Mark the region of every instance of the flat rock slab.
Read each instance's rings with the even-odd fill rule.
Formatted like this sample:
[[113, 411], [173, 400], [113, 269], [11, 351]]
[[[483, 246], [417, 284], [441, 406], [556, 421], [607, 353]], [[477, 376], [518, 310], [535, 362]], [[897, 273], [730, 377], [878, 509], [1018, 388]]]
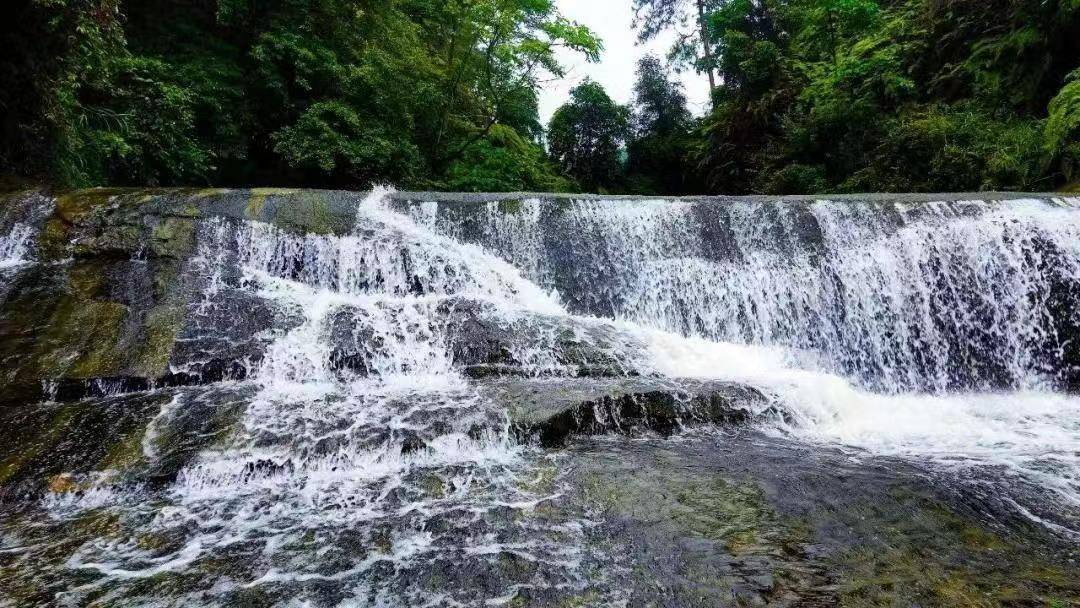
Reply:
[[588, 554], [607, 558], [605, 586], [620, 589], [629, 606], [1075, 606], [1080, 599], [1080, 565], [1075, 547], [1032, 522], [1018, 520], [1004, 506], [981, 500], [965, 480], [931, 474], [910, 461], [853, 454], [745, 429], [734, 432], [701, 429], [670, 439], [609, 436], [580, 438], [563, 451], [559, 464], [567, 471], [558, 508], [587, 511], [594, 522]]

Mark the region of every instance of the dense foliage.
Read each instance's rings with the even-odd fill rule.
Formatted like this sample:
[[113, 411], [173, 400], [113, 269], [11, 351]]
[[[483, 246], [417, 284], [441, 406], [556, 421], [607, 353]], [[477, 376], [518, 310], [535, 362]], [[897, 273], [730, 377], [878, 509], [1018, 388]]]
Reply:
[[1076, 0], [729, 0], [714, 2], [708, 14], [708, 29], [722, 84], [715, 90], [713, 110], [702, 122], [694, 158], [712, 190], [736, 192], [881, 191], [973, 190], [980, 189], [1049, 190], [1080, 180], [1078, 148], [1080, 40], [1080, 3]]
[[562, 46], [596, 59], [601, 45], [588, 29], [562, 18], [549, 0], [22, 0], [18, 8], [20, 29], [4, 34], [5, 47], [16, 51], [3, 61], [2, 105], [7, 109], [0, 161], [22, 174], [44, 174], [64, 184], [284, 184], [359, 187], [377, 181], [432, 188], [550, 189], [570, 187], [543, 153], [536, 97], [539, 79], [563, 74], [554, 54]]
[[[647, 193], [973, 190], [986, 189], [1049, 190], [1080, 184], [1080, 0], [633, 0], [641, 39], [678, 30], [668, 61], [646, 56], [639, 65], [633, 101], [622, 107], [592, 81], [579, 85], [545, 130], [537, 114], [537, 91], [546, 79], [564, 75], [555, 53], [562, 46], [596, 60], [602, 46], [588, 29], [561, 17], [550, 0], [15, 0], [0, 38], [0, 171], [68, 185], [295, 185], [361, 188], [378, 181], [406, 187], [464, 190], [593, 190]], [[714, 84], [711, 108], [704, 117], [693, 118], [670, 68], [694, 70]]]
[[667, 67], [656, 56], [648, 55], [639, 61], [634, 92], [634, 124], [633, 135], [628, 144], [628, 188], [637, 192], [673, 194], [695, 194], [703, 191], [703, 186], [697, 179], [697, 171], [686, 161], [693, 144], [694, 119], [687, 107], [687, 100], [680, 86], [672, 77]]
[[550, 122], [548, 136], [551, 155], [566, 173], [576, 179], [579, 184], [590, 191], [602, 191], [615, 186], [620, 177], [620, 151], [629, 131], [629, 109], [614, 102], [600, 85], [589, 80], [571, 90], [570, 100], [556, 111]]

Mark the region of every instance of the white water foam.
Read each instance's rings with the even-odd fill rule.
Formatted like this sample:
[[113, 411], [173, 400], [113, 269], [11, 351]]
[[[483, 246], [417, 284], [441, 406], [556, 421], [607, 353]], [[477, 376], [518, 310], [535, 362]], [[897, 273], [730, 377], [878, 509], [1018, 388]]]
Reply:
[[[1073, 291], [1080, 282], [1080, 214], [1077, 199], [1029, 200], [884, 205], [854, 202], [697, 204], [661, 201], [581, 201], [546, 210], [541, 201], [524, 201], [509, 213], [489, 203], [471, 236], [548, 286], [571, 284], [576, 292], [563, 292], [580, 310], [611, 310], [623, 330], [650, 345], [652, 370], [671, 377], [695, 377], [747, 382], [771, 394], [790, 416], [785, 434], [821, 443], [854, 447], [869, 453], [903, 457], [951, 470], [994, 468], [1051, 492], [1058, 510], [1080, 514], [1080, 398], [1053, 392], [1054, 379], [1069, 368], [1062, 360], [1069, 338], [1056, 333], [1077, 307]], [[416, 219], [452, 235], [457, 215], [428, 202]]]
[[[774, 397], [793, 419], [779, 431], [811, 442], [856, 447], [871, 454], [899, 456], [953, 471], [997, 466], [1012, 476], [1052, 492], [1058, 502], [1056, 509], [1080, 514], [1080, 397], [1048, 392], [920, 394], [881, 395], [859, 388], [840, 376], [790, 367], [783, 350], [687, 338], [665, 332], [649, 331], [655, 369], [665, 375], [729, 380], [755, 385]], [[1054, 526], [1071, 537], [1080, 538], [1080, 531]]]
[[[210, 568], [216, 560], [231, 559], [232, 573], [217, 580], [214, 588], [309, 588], [323, 581], [356, 589], [358, 604], [451, 604], [512, 597], [517, 589], [473, 590], [467, 577], [450, 598], [420, 587], [423, 572], [447, 576], [493, 567], [497, 556], [512, 554], [544, 570], [533, 585], [580, 589], [585, 521], [520, 520], [551, 497], [523, 486], [537, 455], [511, 438], [504, 404], [485, 401], [455, 367], [441, 306], [452, 298], [478, 300], [498, 313], [506, 327], [539, 330], [511, 346], [518, 361], [537, 374], [566, 368], [553, 354], [558, 338], [580, 343], [601, 342], [626, 371], [746, 382], [764, 390], [790, 415], [790, 424], [766, 429], [820, 444], [850, 446], [867, 453], [898, 456], [954, 470], [995, 467], [1052, 493], [1067, 510], [1080, 506], [1080, 399], [1028, 388], [1010, 393], [950, 393], [922, 372], [914, 378], [938, 393], [900, 391], [906, 380], [889, 384], [895, 395], [868, 391], [862, 369], [852, 379], [820, 369], [799, 369], [829, 342], [806, 345], [791, 336], [818, 327], [825, 336], [865, 325], [874, 345], [902, 325], [965, 319], [952, 325], [968, 331], [976, 321], [932, 308], [931, 285], [915, 273], [937, 255], [945, 261], [937, 275], [947, 292], [970, 284], [982, 299], [1003, 286], [1012, 292], [986, 318], [1004, 345], [1023, 347], [1026, 334], [1008, 334], [1012, 327], [1027, 327], [1049, 287], [1045, 278], [1024, 278], [1046, 265], [1035, 236], [1048, 237], [1069, 262], [1058, 269], [1071, 278], [1073, 216], [1062, 213], [1058, 228], [1049, 224], [1058, 211], [1042, 203], [1018, 204], [987, 217], [938, 214], [932, 227], [872, 227], [828, 245], [854, 307], [838, 319], [822, 316], [829, 291], [808, 254], [789, 257], [752, 213], [733, 220], [742, 262], [709, 258], [694, 242], [694, 207], [685, 203], [577, 204], [564, 211], [583, 259], [605, 260], [606, 268], [581, 269], [591, 298], [612, 305], [617, 320], [571, 316], [553, 291], [557, 269], [547, 263], [540, 202], [528, 202], [509, 220], [494, 205], [485, 209], [490, 235], [502, 235], [498, 252], [539, 278], [533, 282], [490, 250], [435, 232], [439, 209], [427, 204], [411, 217], [388, 209], [385, 191], [377, 191], [359, 204], [355, 231], [348, 235], [296, 235], [262, 223], [219, 222], [197, 261], [207, 269], [238, 264], [242, 286], [270, 301], [295, 324], [274, 329], [271, 342], [251, 381], [256, 389], [232, 437], [203, 451], [183, 468], [158, 502], [142, 508], [144, 530], [173, 540], [166, 550], [147, 550], [131, 540], [97, 539], [77, 549], [67, 566], [102, 573], [101, 585]], [[333, 368], [334, 329], [342, 318], [367, 348], [364, 373]], [[50, 497], [44, 506], [58, 513], [137, 501], [110, 488], [80, 496]], [[687, 329], [721, 322], [725, 313], [762, 332], [758, 337]], [[852, 220], [824, 202], [813, 211], [825, 234]], [[153, 460], [158, 429], [183, 401], [172, 401], [150, 427], [142, 454]], [[1028, 375], [1026, 354], [1002, 350], [1005, 366]], [[213, 273], [204, 301], [209, 307], [227, 280]], [[867, 347], [879, 364], [894, 355]], [[908, 370], [874, 367], [900, 379]], [[793, 334], [764, 332], [785, 325]]]
[[[686, 335], [724, 342], [784, 346], [803, 356], [803, 363], [842, 374], [866, 387], [887, 392], [1018, 389], [1043, 390], [1059, 381], [1061, 350], [1068, 340], [1060, 328], [1077, 324], [1075, 286], [1080, 280], [1080, 216], [1076, 199], [911, 204], [798, 202], [578, 201], [568, 205], [523, 201], [514, 212], [497, 212], [493, 205], [469, 220], [469, 236], [518, 266], [534, 281], [562, 292], [573, 312], [611, 316]], [[428, 203], [414, 217], [449, 234], [462, 231], [457, 211]]]
[[[99, 584], [185, 572], [238, 550], [248, 557], [249, 578], [232, 581], [223, 588], [302, 586], [328, 580], [367, 588], [365, 600], [395, 598], [393, 604], [414, 605], [432, 600], [410, 573], [467, 560], [479, 571], [508, 551], [546, 565], [555, 585], [584, 585], [576, 566], [583, 531], [563, 522], [536, 522], [532, 528], [509, 534], [504, 512], [529, 512], [549, 498], [522, 485], [533, 460], [510, 434], [504, 406], [483, 400], [452, 366], [444, 325], [437, 310], [449, 297], [480, 300], [509, 315], [563, 312], [556, 299], [522, 277], [514, 267], [476, 247], [431, 234], [385, 207], [385, 192], [379, 190], [360, 203], [354, 235], [291, 235], [266, 224], [242, 223], [231, 237], [220, 222], [206, 237], [215, 246], [199, 253], [197, 262], [209, 267], [230, 257], [213, 248], [235, 244], [243, 283], [298, 323], [276, 332], [252, 379], [258, 388], [231, 439], [201, 453], [181, 470], [144, 529], [150, 533], [183, 538], [182, 544], [163, 553], [105, 540], [89, 542], [72, 555], [67, 567], [104, 574]], [[356, 314], [370, 350], [367, 375], [350, 375], [331, 368], [332, 326], [338, 314]], [[152, 423], [143, 447], [145, 457], [156, 457], [157, 424], [165, 424], [178, 402], [173, 400]], [[223, 274], [212, 272], [204, 302], [207, 307], [224, 287]], [[82, 498], [49, 499], [44, 506], [58, 512], [69, 512]], [[473, 590], [463, 584], [458, 601], [468, 602]], [[104, 505], [96, 498], [87, 508]]]
[[28, 262], [28, 258], [35, 234], [33, 227], [16, 221], [7, 235], [0, 235], [0, 270], [22, 265]]

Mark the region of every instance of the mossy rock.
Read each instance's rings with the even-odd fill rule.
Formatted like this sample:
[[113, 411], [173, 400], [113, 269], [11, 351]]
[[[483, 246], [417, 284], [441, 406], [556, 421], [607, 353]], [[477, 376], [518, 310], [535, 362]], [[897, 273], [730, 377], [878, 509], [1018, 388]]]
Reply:
[[62, 376], [79, 379], [97, 378], [117, 375], [123, 366], [125, 355], [119, 348], [120, 336], [129, 312], [127, 307], [113, 302], [90, 300], [63, 295], [57, 302], [49, 319], [45, 324], [46, 332], [33, 356], [36, 376], [43, 378]]
[[59, 219], [69, 224], [76, 224], [89, 214], [100, 208], [110, 205], [119, 196], [129, 194], [129, 190], [99, 188], [83, 190], [71, 192], [57, 198], [56, 203], [56, 214]]
[[0, 357], [7, 368], [0, 378], [5, 402], [34, 401], [42, 397], [41, 383], [62, 380], [86, 380], [124, 376], [152, 379], [165, 373], [176, 337], [184, 321], [186, 300], [181, 290], [180, 270], [195, 248], [197, 208], [185, 197], [176, 198], [176, 192], [101, 188], [71, 192], [57, 199], [54, 213], [44, 222], [39, 239], [40, 265], [21, 275], [0, 307]]
[[151, 378], [159, 376], [167, 371], [172, 351], [187, 311], [182, 306], [160, 306], [151, 310], [145, 315], [140, 334], [141, 339], [136, 341], [136, 348], [125, 371], [132, 375]]
[[920, 605], [967, 607], [994, 607], [1003, 605], [1048, 606], [1055, 602], [1070, 606], [1080, 605], [1080, 568], [1067, 566], [1014, 538], [1005, 536], [981, 523], [960, 515], [938, 503], [913, 495], [898, 497], [907, 514], [892, 525], [876, 520], [879, 509], [870, 505], [855, 510], [876, 522], [875, 532], [884, 537], [885, 548], [857, 548], [837, 555], [837, 565], [843, 574], [838, 588], [841, 607]]
[[500, 213], [513, 215], [521, 212], [523, 208], [523, 201], [519, 199], [502, 200], [498, 204], [498, 209]]
[[173, 217], [166, 217], [156, 224], [151, 231], [150, 247], [153, 254], [160, 257], [179, 259], [186, 259], [193, 249], [195, 244], [195, 234], [196, 228], [195, 221], [189, 218]]
[[266, 212], [267, 201], [274, 197], [290, 197], [303, 191], [294, 189], [276, 188], [254, 188], [249, 191], [248, 202], [245, 209], [245, 215], [247, 219], [258, 221], [267, 221]]
[[[271, 221], [278, 227], [290, 232], [302, 234], [307, 233], [324, 235], [345, 233], [352, 229], [354, 221], [352, 217], [345, 217], [333, 211], [328, 193], [320, 191], [299, 191], [273, 200]], [[266, 215], [268, 211], [260, 207], [262, 215]]]
[[134, 397], [61, 404], [50, 404], [0, 409], [0, 493], [17, 488], [22, 492], [42, 492], [47, 490], [57, 492], [84, 490], [87, 473], [108, 471], [132, 471], [143, 462], [142, 440], [148, 423], [170, 398], [168, 394], [146, 394]]

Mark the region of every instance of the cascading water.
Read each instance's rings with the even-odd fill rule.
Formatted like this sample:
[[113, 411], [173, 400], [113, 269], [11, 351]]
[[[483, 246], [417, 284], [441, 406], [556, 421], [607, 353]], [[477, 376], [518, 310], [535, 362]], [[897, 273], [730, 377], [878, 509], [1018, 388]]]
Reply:
[[[136, 474], [98, 469], [83, 476], [55, 478], [37, 503], [49, 520], [5, 529], [2, 546], [27, 564], [61, 555], [63, 567], [42, 573], [57, 603], [74, 605], [299, 605], [382, 606], [505, 605], [524, 597], [543, 603], [567, 600], [589, 605], [637, 604], [626, 582], [639, 567], [591, 535], [603, 514], [573, 502], [559, 453], [543, 450], [513, 418], [519, 400], [557, 401], [575, 393], [558, 381], [659, 383], [728, 381], [755, 388], [765, 400], [748, 404], [758, 433], [801, 445], [843, 449], [850, 458], [892, 457], [998, 491], [1014, 512], [1071, 543], [1080, 536], [1080, 399], [1065, 392], [1075, 387], [1080, 295], [1080, 214], [1073, 199], [924, 204], [845, 202], [531, 200], [486, 204], [436, 203], [378, 190], [356, 203], [355, 227], [346, 234], [299, 232], [225, 215], [199, 219], [194, 253], [183, 267], [194, 286], [168, 378], [197, 377], [213, 362], [232, 356], [222, 383], [149, 391], [151, 417], [136, 443]], [[0, 257], [23, 259], [33, 236], [14, 232], [0, 243]], [[47, 536], [66, 526], [75, 540], [53, 541]], [[519, 377], [525, 392], [489, 391], [515, 383]], [[621, 414], [592, 404], [595, 419]]]
[[9, 203], [0, 209], [0, 271], [26, 264], [33, 256], [34, 238], [43, 219], [51, 209], [51, 200], [43, 196], [36, 195], [18, 199], [17, 203]]
[[412, 207], [413, 216], [443, 231], [484, 245], [523, 269], [530, 278], [563, 294], [573, 313], [609, 316], [715, 341], [785, 346], [804, 363], [842, 374], [873, 390], [889, 392], [1043, 388], [1071, 378], [1077, 358], [1064, 361], [1078, 323], [1073, 305], [1080, 268], [1080, 216], [1075, 199], [920, 204], [816, 201], [747, 202], [583, 201], [560, 207], [532, 199], [513, 212], [500, 212], [497, 203], [489, 203], [485, 214], [461, 220], [452, 205]]
[[19, 265], [25, 263], [34, 233], [33, 229], [25, 224], [17, 223], [12, 228], [8, 235], [0, 236], [0, 268], [4, 268]]
[[1080, 399], [1054, 391], [1075, 386], [1080, 332], [1080, 198], [942, 203], [791, 201], [754, 202], [580, 201], [560, 206], [530, 199], [511, 209], [489, 202], [483, 212], [464, 216], [454, 203], [409, 205], [407, 210], [418, 222], [486, 247], [514, 263], [539, 284], [563, 294], [574, 313], [611, 316], [643, 332], [654, 353], [653, 370], [672, 377], [711, 377], [753, 383], [780, 399], [794, 423], [784, 430], [805, 438], [934, 461], [953, 469], [1002, 467], [1049, 493], [1045, 500], [1069, 514], [1066, 525], [1047, 523], [1070, 537], [1080, 538]]
[[[194, 263], [208, 271], [205, 297], [193, 305], [201, 315], [213, 314], [214, 296], [229, 288], [251, 290], [270, 301], [288, 322], [273, 331], [264, 357], [254, 364], [254, 391], [231, 439], [202, 453], [179, 472], [150, 513], [129, 514], [131, 525], [178, 542], [162, 553], [127, 543], [87, 543], [71, 556], [67, 567], [102, 574], [95, 591], [124, 597], [136, 583], [166, 572], [204, 572], [225, 555], [245, 556], [210, 594], [226, 603], [245, 588], [284, 589], [287, 596], [362, 605], [439, 605], [513, 594], [522, 587], [573, 588], [583, 586], [581, 535], [587, 520], [554, 520], [529, 515], [549, 497], [529, 484], [552, 465], [513, 438], [503, 406], [484, 398], [455, 370], [440, 307], [455, 299], [483, 300], [505, 316], [560, 311], [558, 304], [506, 263], [475, 247], [437, 236], [385, 208], [385, 192], [376, 192], [360, 203], [355, 233], [347, 236], [293, 235], [263, 223], [211, 220], [202, 231], [203, 242]], [[75, 501], [50, 496], [46, 502], [59, 518], [115, 502], [128, 506], [145, 500], [145, 490], [97, 489]], [[334, 365], [334, 319], [343, 316], [368, 346], [362, 371]], [[534, 579], [503, 588], [497, 575], [508, 553], [535, 570]], [[182, 396], [167, 405], [154, 424], [166, 424], [169, 414], [187, 406]], [[232, 286], [219, 270], [231, 259], [242, 271]], [[157, 451], [153, 437], [142, 448], [151, 460]]]

